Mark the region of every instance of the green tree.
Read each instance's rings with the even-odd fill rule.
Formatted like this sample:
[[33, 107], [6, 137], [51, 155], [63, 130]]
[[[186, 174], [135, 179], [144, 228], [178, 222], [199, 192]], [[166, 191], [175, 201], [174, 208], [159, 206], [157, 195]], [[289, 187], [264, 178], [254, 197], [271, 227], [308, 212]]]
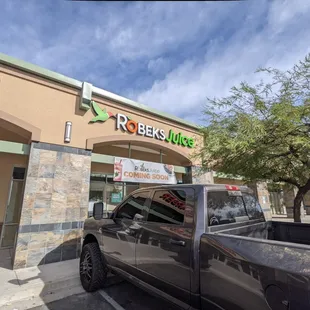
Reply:
[[310, 189], [310, 53], [305, 59], [296, 64], [292, 69], [285, 71], [269, 68], [262, 68], [256, 71], [265, 74], [265, 80], [256, 85], [252, 86], [245, 82], [236, 87], [232, 88], [229, 97], [222, 98], [208, 99], [203, 111], [206, 118], [206, 125], [201, 128], [205, 142], [198, 151], [197, 156], [203, 157], [203, 167], [231, 176], [241, 175], [246, 181], [262, 181], [285, 182], [298, 188], [294, 203], [294, 220], [300, 223], [300, 208], [304, 196]]

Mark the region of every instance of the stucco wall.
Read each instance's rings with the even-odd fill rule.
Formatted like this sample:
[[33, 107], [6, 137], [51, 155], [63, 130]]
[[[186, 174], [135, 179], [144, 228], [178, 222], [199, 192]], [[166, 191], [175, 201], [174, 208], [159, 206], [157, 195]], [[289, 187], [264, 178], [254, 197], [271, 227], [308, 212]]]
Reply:
[[91, 163], [91, 173], [100, 173], [113, 174], [114, 172], [114, 166], [112, 165], [106, 164], [96, 163], [92, 162], [94, 163]]
[[[0, 68], [0, 77], [1, 81], [0, 86], [1, 95], [0, 110], [12, 115], [40, 129], [41, 131], [41, 142], [64, 145], [64, 130], [66, 121], [72, 121], [72, 135], [70, 147], [85, 148], [87, 139], [104, 136], [119, 135], [129, 135], [115, 129], [115, 122], [112, 118], [103, 123], [88, 124], [94, 115], [91, 109], [86, 112], [79, 109], [79, 91], [56, 83], [51, 82], [17, 70], [1, 65]], [[150, 114], [139, 112], [131, 108], [97, 97], [92, 98], [98, 102], [101, 108], [105, 108], [114, 114], [121, 113], [129, 116], [136, 121], [159, 128], [164, 129], [167, 135], [171, 128], [177, 133], [181, 132], [188, 137], [194, 137], [199, 144], [196, 130], [164, 119], [158, 118]], [[192, 149], [185, 147], [173, 145], [173, 149], [177, 152], [184, 153], [187, 157], [192, 153]], [[158, 146], [167, 144], [165, 142], [147, 137], [137, 136], [141, 141], [145, 141], [153, 143]]]
[[22, 143], [26, 144], [29, 142], [30, 136], [27, 138], [20, 135], [12, 131], [6, 129], [1, 126], [1, 120], [0, 122], [0, 140], [14, 142], [18, 143]]
[[[129, 150], [124, 148], [112, 146], [104, 146], [102, 147], [94, 148], [93, 152], [107, 155], [123, 157], [128, 157], [129, 155]], [[147, 161], [156, 162], [160, 163], [160, 154], [156, 154], [132, 149], [131, 151], [130, 158]], [[163, 151], [162, 161], [166, 164], [182, 165], [183, 164], [182, 157], [178, 158], [178, 157], [171, 153], [164, 153]]]

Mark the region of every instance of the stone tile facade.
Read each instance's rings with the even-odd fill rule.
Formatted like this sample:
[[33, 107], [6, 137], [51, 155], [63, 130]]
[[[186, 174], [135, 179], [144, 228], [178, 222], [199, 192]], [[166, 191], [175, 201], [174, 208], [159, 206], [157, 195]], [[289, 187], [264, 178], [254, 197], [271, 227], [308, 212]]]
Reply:
[[263, 210], [266, 220], [272, 220], [271, 204], [267, 184], [266, 182], [259, 182], [255, 184], [256, 190], [253, 191], [255, 191], [260, 204]]
[[14, 262], [14, 269], [44, 264], [75, 258], [79, 255], [83, 223], [88, 214], [88, 204], [91, 161], [91, 151], [42, 143], [32, 143], [29, 160], [19, 231], [17, 238]]

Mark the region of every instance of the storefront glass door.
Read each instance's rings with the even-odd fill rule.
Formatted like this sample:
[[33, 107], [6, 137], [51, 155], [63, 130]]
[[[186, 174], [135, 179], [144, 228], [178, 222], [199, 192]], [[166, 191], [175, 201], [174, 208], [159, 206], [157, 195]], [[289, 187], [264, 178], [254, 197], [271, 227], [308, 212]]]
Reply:
[[13, 171], [11, 186], [9, 196], [6, 212], [5, 218], [2, 230], [1, 237], [1, 248], [7, 248], [14, 247], [16, 237], [19, 225], [20, 215], [23, 198], [25, 172], [25, 168], [15, 167]]
[[90, 186], [89, 209], [88, 216], [92, 216], [93, 208], [93, 204], [96, 202], [104, 202], [104, 209], [108, 211], [113, 211], [116, 206], [129, 194], [133, 191], [139, 188], [139, 184], [118, 182], [113, 182], [113, 176], [109, 175], [92, 175], [91, 178]]
[[123, 199], [124, 194], [123, 187], [123, 183], [114, 183], [116, 184], [110, 183], [106, 183], [103, 190], [104, 192], [104, 199], [105, 209], [108, 211], [113, 211], [116, 205], [117, 206]]

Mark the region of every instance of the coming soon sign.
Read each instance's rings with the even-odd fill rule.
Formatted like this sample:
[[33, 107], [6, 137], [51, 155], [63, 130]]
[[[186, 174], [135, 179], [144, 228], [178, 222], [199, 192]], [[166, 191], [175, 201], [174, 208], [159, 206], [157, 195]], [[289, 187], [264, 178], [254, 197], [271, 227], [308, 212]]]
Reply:
[[114, 181], [123, 182], [149, 183], [168, 184], [177, 184], [177, 180], [175, 174], [173, 165], [168, 165], [157, 163], [143, 161], [126, 158], [115, 157], [114, 168]]

